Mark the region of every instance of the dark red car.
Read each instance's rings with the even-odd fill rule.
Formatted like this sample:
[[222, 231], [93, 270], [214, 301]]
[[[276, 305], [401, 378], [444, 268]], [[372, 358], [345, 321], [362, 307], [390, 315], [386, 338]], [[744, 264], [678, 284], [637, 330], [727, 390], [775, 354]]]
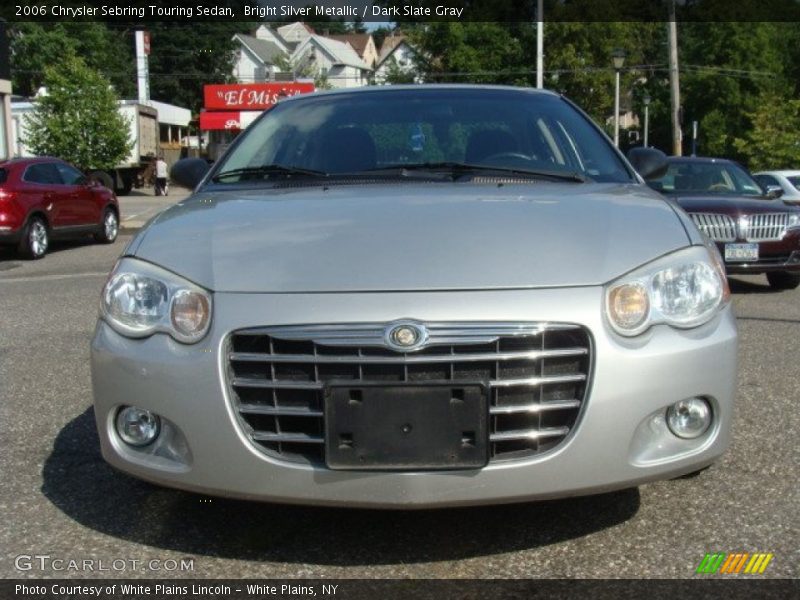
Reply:
[[27, 258], [36, 259], [43, 257], [47, 251], [51, 239], [83, 236], [92, 234], [99, 243], [112, 243], [116, 239], [119, 228], [119, 208], [117, 199], [113, 192], [88, 178], [73, 166], [59, 159], [42, 157], [36, 158], [15, 159], [0, 162], [0, 244], [17, 246], [19, 252]]
[[729, 274], [765, 274], [771, 286], [777, 289], [792, 289], [800, 286], [800, 208], [782, 201], [777, 193], [767, 193], [741, 165], [727, 159], [686, 157], [669, 157], [669, 169], [662, 178], [648, 183], [651, 187], [672, 198], [687, 212], [700, 230], [717, 244]]

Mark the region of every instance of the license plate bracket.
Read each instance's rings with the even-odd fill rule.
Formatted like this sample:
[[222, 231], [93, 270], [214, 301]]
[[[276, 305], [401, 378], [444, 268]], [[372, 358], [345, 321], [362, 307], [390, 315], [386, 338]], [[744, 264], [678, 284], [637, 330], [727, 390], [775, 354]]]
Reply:
[[473, 469], [484, 467], [488, 461], [488, 406], [486, 388], [482, 385], [403, 385], [370, 386], [330, 385], [325, 389], [326, 463], [331, 470], [416, 470]]
[[759, 257], [759, 245], [756, 243], [725, 243], [725, 262], [745, 262], [758, 261]]

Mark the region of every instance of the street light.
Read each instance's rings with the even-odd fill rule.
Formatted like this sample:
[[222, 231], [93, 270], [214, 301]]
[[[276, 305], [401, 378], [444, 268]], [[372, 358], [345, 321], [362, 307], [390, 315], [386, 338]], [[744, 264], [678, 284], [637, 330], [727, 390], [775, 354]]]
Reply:
[[647, 93], [643, 96], [644, 112], [644, 147], [648, 147], [649, 118], [649, 105], [651, 101], [651, 96]]
[[619, 147], [619, 121], [620, 99], [620, 70], [623, 68], [626, 55], [623, 49], [615, 49], [612, 53], [613, 64], [615, 71], [615, 93], [614, 116], [614, 142], [615, 146]]

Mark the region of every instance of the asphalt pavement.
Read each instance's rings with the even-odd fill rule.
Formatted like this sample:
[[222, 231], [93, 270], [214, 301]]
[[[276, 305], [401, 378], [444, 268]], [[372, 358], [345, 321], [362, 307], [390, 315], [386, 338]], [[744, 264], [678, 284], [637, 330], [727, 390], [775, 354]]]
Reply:
[[[0, 577], [360, 577], [665, 577], [692, 578], [706, 552], [768, 552], [775, 555], [763, 577], [798, 577], [800, 561], [799, 491], [800, 381], [800, 291], [772, 292], [763, 277], [744, 277], [733, 280], [733, 299], [740, 329], [738, 395], [732, 447], [720, 462], [695, 476], [602, 495], [554, 501], [490, 507], [398, 512], [293, 507], [213, 498], [156, 487], [112, 470], [100, 457], [91, 404], [89, 347], [104, 279], [130, 236], [124, 235], [111, 247], [79, 242], [56, 244], [45, 260], [25, 263], [6, 250], [0, 253], [0, 473]], [[36, 566], [26, 571], [18, 556], [37, 556], [93, 562], [94, 571], [56, 570]], [[152, 197], [122, 201], [130, 222], [155, 209]], [[192, 560], [192, 570], [164, 570], [180, 560]]]
[[189, 196], [190, 190], [175, 185], [171, 185], [167, 196], [155, 196], [153, 189], [145, 188], [134, 190], [128, 195], [119, 197], [121, 217], [121, 228], [123, 232], [134, 232], [140, 228], [150, 219], [169, 206]]

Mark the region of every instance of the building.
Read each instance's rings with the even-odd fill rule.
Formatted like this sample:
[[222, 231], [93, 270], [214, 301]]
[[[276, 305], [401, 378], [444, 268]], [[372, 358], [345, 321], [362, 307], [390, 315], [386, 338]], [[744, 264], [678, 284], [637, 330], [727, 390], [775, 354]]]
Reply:
[[351, 33], [353, 34], [331, 35], [324, 36], [330, 39], [349, 44], [367, 66], [373, 69], [377, 66], [379, 56], [372, 35], [368, 33]]
[[0, 160], [4, 160], [12, 156], [12, 145], [11, 134], [12, 128], [10, 98], [12, 92], [9, 55], [10, 55], [9, 44], [6, 28], [6, 22], [0, 19]]
[[331, 88], [347, 88], [368, 85], [372, 80], [373, 69], [365, 63], [355, 50], [348, 43], [312, 33], [305, 41], [300, 43], [292, 55], [292, 62], [296, 64], [305, 72], [316, 78], [324, 80]]
[[[262, 31], [262, 37], [240, 34], [234, 35], [234, 41], [238, 42], [237, 56], [234, 68], [233, 75], [239, 83], [249, 83], [275, 81], [278, 71], [281, 57], [288, 57], [289, 51], [287, 46], [276, 39], [269, 39]], [[259, 30], [268, 29], [262, 26]]]
[[404, 34], [394, 33], [389, 35], [383, 40], [378, 57], [375, 72], [375, 82], [380, 84], [385, 83], [393, 76], [401, 76], [413, 82], [419, 83], [421, 79], [417, 76], [415, 64], [415, 51]]
[[273, 28], [266, 24], [260, 25], [252, 34], [237, 34], [232, 38], [237, 44], [237, 53], [233, 74], [238, 83], [245, 84], [286, 81], [308, 78], [327, 81], [328, 85], [335, 88], [364, 86], [371, 82], [378, 54], [371, 34], [354, 34], [338, 36], [319, 35], [305, 23], [297, 22]]

